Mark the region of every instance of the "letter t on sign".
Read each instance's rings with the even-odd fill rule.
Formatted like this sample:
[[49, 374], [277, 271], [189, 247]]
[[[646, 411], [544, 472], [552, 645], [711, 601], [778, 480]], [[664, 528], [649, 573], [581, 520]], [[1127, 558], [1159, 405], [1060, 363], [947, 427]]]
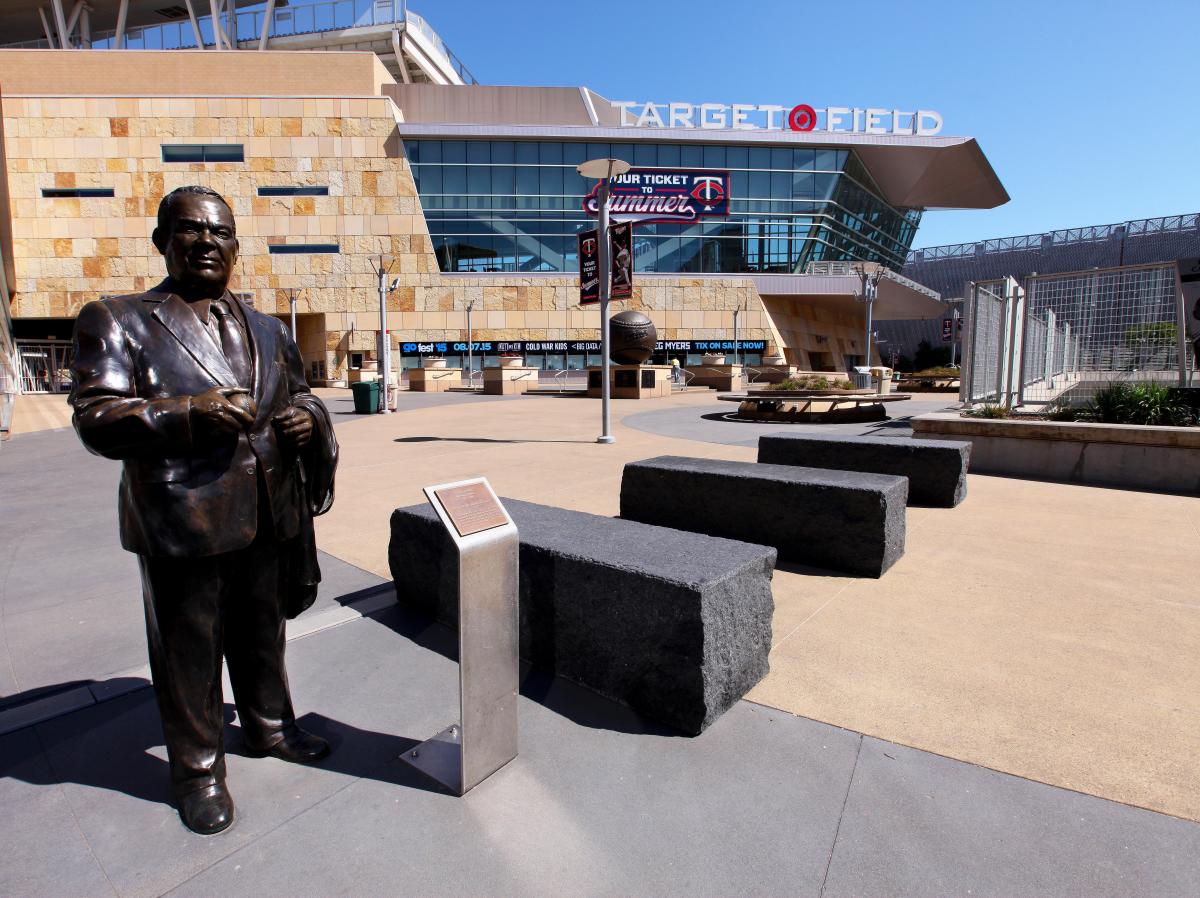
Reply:
[[479, 478], [423, 488], [458, 553], [460, 724], [454, 724], [402, 755], [404, 760], [461, 796], [517, 756], [518, 638], [518, 530], [485, 478]]

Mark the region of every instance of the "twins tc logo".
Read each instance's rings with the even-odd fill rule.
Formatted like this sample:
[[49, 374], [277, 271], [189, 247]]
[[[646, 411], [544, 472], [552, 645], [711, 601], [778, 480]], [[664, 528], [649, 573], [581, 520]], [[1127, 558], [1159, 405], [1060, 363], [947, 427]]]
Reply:
[[690, 196], [703, 206], [705, 212], [711, 212], [725, 200], [726, 194], [723, 176], [697, 175], [694, 179]]
[[584, 253], [589, 256], [595, 254], [597, 246], [597, 241], [592, 238], [585, 238], [582, 244]]

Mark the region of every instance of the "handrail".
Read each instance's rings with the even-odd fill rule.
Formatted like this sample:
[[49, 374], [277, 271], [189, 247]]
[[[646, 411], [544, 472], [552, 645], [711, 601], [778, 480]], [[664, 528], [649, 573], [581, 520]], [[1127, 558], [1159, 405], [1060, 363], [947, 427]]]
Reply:
[[[405, 9], [401, 0], [319, 0], [275, 9], [268, 38], [320, 33], [372, 26], [405, 24], [417, 31], [444, 55], [465, 84], [478, 84], [477, 80], [422, 16]], [[182, 20], [126, 28], [122, 49], [168, 50], [197, 48], [195, 33], [189, 20]], [[260, 40], [265, 10], [243, 10], [235, 13], [233, 38], [238, 44]], [[91, 43], [91, 49], [110, 49], [118, 32], [114, 29], [94, 33]], [[215, 46], [211, 15], [196, 18], [204, 46]], [[46, 39], [0, 44], [4, 48], [49, 48]], [[222, 18], [222, 29], [229, 27]]]

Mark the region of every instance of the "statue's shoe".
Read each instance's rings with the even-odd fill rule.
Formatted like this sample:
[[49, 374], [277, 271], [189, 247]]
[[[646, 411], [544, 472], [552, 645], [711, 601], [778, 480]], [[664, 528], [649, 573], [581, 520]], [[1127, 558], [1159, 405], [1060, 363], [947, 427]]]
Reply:
[[185, 826], [197, 834], [206, 835], [213, 835], [230, 827], [234, 821], [234, 806], [230, 793], [222, 782], [179, 797], [178, 802], [180, 816]]
[[259, 749], [247, 746], [248, 753], [257, 757], [272, 756], [291, 763], [310, 764], [327, 757], [331, 751], [330, 744], [322, 738], [306, 731], [297, 726], [291, 726], [284, 734], [281, 740], [264, 749]]

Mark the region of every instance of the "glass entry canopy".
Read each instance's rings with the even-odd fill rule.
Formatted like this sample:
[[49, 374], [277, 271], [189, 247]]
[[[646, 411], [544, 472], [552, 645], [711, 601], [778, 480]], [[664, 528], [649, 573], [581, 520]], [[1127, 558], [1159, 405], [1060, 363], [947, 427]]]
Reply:
[[442, 272], [577, 271], [576, 232], [595, 226], [581, 204], [596, 183], [577, 174], [574, 167], [588, 158], [624, 158], [637, 168], [729, 171], [730, 215], [691, 224], [636, 224], [634, 235], [635, 268], [640, 271], [670, 273], [802, 273], [810, 261], [872, 261], [900, 271], [921, 218], [921, 210], [896, 208], [884, 202], [852, 149], [550, 141], [422, 140], [405, 140], [420, 199]]

